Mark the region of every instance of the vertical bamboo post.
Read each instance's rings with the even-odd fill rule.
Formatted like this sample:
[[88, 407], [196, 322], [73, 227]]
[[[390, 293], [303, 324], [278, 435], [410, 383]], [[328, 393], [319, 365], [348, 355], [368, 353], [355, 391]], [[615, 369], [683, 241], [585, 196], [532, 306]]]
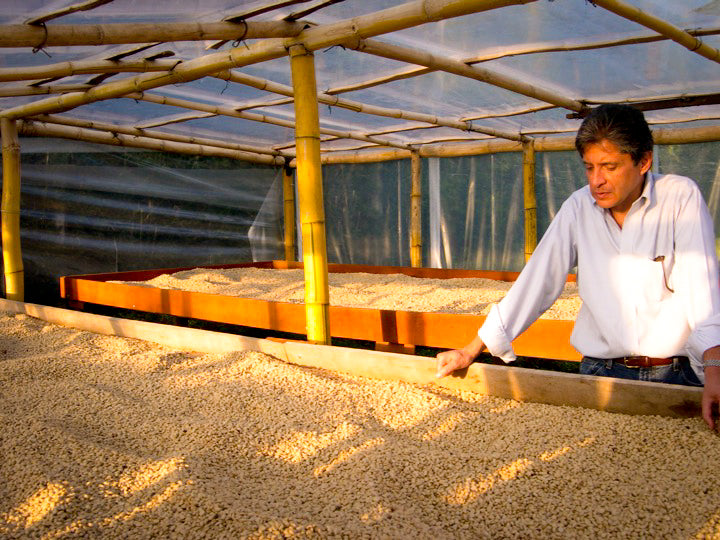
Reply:
[[314, 55], [302, 45], [292, 45], [289, 50], [295, 101], [295, 110], [296, 167], [304, 268], [307, 340], [313, 343], [330, 344], [329, 313], [329, 294], [325, 224], [320, 153], [319, 119], [314, 61]]
[[2, 137], [2, 194], [0, 208], [1, 224], [0, 222], [6, 297], [11, 300], [24, 301], [24, 280], [20, 238], [20, 149], [16, 121], [3, 118], [0, 121], [0, 133]]
[[294, 180], [293, 169], [286, 165], [283, 170], [283, 190], [284, 212], [284, 235], [285, 261], [295, 261], [296, 240], [295, 242], [296, 233], [295, 218], [296, 220], [295, 205]]
[[524, 217], [525, 239], [525, 261], [529, 260], [537, 244], [537, 204], [535, 186], [535, 150], [533, 141], [523, 142], [523, 175], [524, 197]]
[[417, 151], [412, 151], [411, 156], [411, 169], [412, 173], [411, 196], [411, 251], [411, 267], [422, 267], [422, 206], [421, 159]]

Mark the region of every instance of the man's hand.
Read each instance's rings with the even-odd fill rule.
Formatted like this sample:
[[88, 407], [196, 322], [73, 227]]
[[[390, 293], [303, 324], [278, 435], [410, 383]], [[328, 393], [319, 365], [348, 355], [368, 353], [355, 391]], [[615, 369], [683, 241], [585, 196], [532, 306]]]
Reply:
[[452, 350], [439, 353], [437, 356], [437, 368], [436, 377], [441, 378], [457, 370], [467, 368], [482, 351], [485, 347], [481, 339], [477, 335], [473, 341], [461, 349]]
[[[717, 420], [717, 416], [720, 409], [720, 366], [709, 366], [704, 368], [705, 377], [705, 381], [702, 399], [702, 412], [703, 418], [710, 428], [716, 430], [720, 430]], [[720, 345], [707, 350], [703, 356], [703, 360], [720, 358]]]

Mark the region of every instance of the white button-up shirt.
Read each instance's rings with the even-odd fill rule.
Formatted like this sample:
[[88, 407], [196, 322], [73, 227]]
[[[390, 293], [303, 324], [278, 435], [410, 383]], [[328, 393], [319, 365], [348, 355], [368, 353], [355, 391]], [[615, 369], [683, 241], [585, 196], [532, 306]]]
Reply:
[[587, 186], [576, 191], [562, 205], [524, 269], [503, 300], [494, 306], [478, 333], [490, 352], [508, 362], [516, 359], [510, 343], [552, 305], [562, 291], [568, 273], [576, 265], [579, 294], [583, 302], [574, 326], [571, 343], [582, 355], [603, 358], [643, 355], [655, 357], [689, 356], [694, 368], [703, 381], [702, 354], [706, 349], [720, 344], [720, 291], [713, 222], [698, 187], [690, 178], [674, 175], [654, 175], [648, 172], [641, 196], [633, 204], [620, 228], [609, 211], [596, 204]]

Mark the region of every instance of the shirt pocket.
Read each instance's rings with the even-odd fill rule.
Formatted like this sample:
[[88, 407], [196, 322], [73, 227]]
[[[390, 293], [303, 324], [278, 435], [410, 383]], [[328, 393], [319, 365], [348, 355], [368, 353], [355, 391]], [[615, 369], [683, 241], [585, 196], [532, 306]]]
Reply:
[[639, 305], [651, 306], [660, 302], [670, 297], [673, 292], [668, 281], [668, 262], [666, 258], [662, 256], [658, 256], [654, 258], [640, 258], [636, 261], [635, 268], [636, 273], [631, 280], [635, 284], [638, 303]]

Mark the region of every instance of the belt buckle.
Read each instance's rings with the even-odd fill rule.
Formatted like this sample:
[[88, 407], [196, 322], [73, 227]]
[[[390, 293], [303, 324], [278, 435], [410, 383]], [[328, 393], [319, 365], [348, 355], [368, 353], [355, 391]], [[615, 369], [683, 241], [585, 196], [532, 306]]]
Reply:
[[637, 357], [631, 356], [625, 356], [627, 357], [622, 357], [618, 359], [625, 367], [632, 369], [639, 369], [643, 367], [647, 367], [648, 366], [634, 365], [628, 365], [627, 362], [628, 360], [637, 359]]

